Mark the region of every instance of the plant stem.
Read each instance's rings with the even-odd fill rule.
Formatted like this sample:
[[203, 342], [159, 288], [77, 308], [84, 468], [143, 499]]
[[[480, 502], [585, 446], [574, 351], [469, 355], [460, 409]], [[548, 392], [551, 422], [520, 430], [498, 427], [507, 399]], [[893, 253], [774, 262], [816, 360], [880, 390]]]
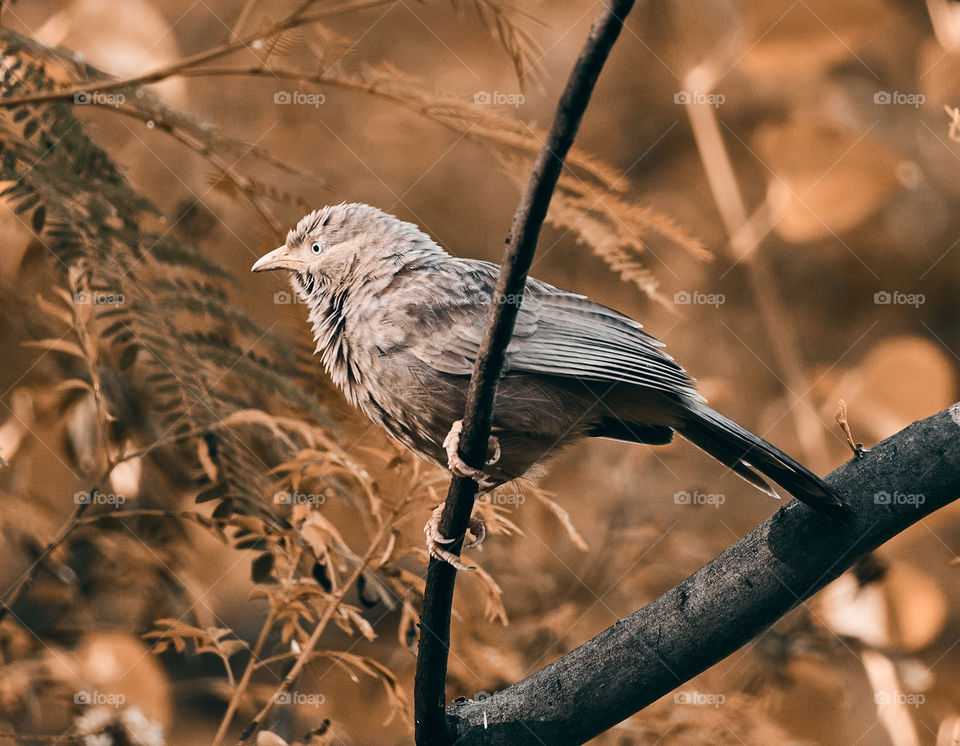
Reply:
[[271, 607], [261, 629], [257, 640], [251, 652], [251, 656], [237, 685], [213, 741], [211, 746], [219, 746], [222, 742], [237, 710], [258, 663], [264, 646], [277, 617], [275, 610]]

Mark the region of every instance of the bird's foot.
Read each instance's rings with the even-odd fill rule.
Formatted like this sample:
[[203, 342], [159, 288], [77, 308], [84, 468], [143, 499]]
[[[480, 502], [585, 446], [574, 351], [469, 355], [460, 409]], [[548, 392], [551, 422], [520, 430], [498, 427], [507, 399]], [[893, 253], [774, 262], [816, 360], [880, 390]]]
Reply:
[[[452, 426], [443, 443], [448, 461], [448, 469], [457, 476], [464, 478], [472, 479], [477, 482], [482, 492], [488, 491], [498, 485], [496, 481], [488, 479], [482, 470], [470, 466], [459, 456], [459, 447], [463, 424], [463, 420], [457, 420]], [[491, 457], [484, 463], [488, 466], [495, 464], [500, 459], [501, 451], [498, 439], [491, 434], [488, 443], [488, 451], [492, 451]]]
[[[430, 556], [447, 563], [459, 570], [471, 571], [477, 568], [463, 565], [457, 555], [445, 549], [441, 545], [453, 543], [455, 539], [442, 536], [439, 529], [439, 522], [444, 507], [441, 503], [432, 513], [431, 517], [424, 528], [428, 552]], [[468, 525], [469, 530], [476, 538], [463, 547], [467, 549], [474, 548], [482, 543], [486, 535], [486, 529], [484, 521], [476, 516], [472, 516]]]

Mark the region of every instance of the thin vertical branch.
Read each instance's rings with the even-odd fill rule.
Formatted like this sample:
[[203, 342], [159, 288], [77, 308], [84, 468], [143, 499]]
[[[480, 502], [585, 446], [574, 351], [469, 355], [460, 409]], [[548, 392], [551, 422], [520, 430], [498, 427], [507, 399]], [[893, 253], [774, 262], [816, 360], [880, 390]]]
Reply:
[[[483, 341], [471, 378], [463, 424], [460, 455], [468, 464], [480, 464], [485, 459], [497, 386], [541, 227], [568, 151], [572, 144], [600, 73], [635, 0], [608, 0], [595, 21], [562, 95], [551, 128], [535, 163], [529, 182], [513, 219], [509, 244], [502, 262], [494, 296], [489, 309]], [[419, 746], [450, 742], [444, 715], [445, 689], [450, 633], [450, 620], [456, 571], [449, 563], [431, 559], [428, 569], [420, 626], [420, 640], [415, 685], [415, 709], [416, 741]], [[458, 555], [474, 504], [477, 486], [473, 480], [453, 477], [438, 528], [446, 537], [461, 537], [448, 548]]]
[[[217, 732], [211, 746], [220, 746], [224, 739], [235, 714], [238, 709], [256, 668], [266, 642], [277, 618], [276, 610], [271, 606], [252, 651], [251, 655], [238, 684], [235, 688], [227, 709], [222, 719]], [[230, 671], [228, 660], [226, 670]]]

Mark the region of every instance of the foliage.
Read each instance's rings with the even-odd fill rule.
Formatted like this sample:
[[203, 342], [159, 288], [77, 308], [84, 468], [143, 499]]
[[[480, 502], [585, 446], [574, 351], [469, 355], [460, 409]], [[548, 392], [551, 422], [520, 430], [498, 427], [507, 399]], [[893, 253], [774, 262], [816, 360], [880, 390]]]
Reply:
[[[1, 308], [0, 503], [5, 590], [0, 608], [0, 734], [159, 743], [156, 724], [185, 743], [226, 739], [265, 711], [263, 743], [401, 741], [410, 735], [409, 697], [425, 564], [421, 526], [442, 496], [446, 476], [401, 451], [347, 408], [316, 368], [299, 308], [271, 306], [267, 279], [245, 294], [236, 278], [253, 260], [235, 251], [251, 225], [250, 251], [271, 249], [295, 219], [323, 203], [360, 198], [416, 221], [456, 253], [496, 258], [510, 216], [593, 4], [543, 4], [544, 25], [495, 0], [297, 2], [277, 21], [263, 3], [217, 0], [163, 23], [146, 45], [172, 37], [192, 51], [111, 78], [78, 52], [98, 52], [97, 43], [43, 42], [18, 18], [47, 21], [45, 4], [4, 4], [0, 74]], [[956, 135], [957, 69], [946, 18], [892, 6], [819, 2], [637, 8], [601, 81], [552, 204], [535, 274], [618, 307], [643, 321], [696, 376], [711, 403], [823, 474], [850, 456], [834, 420], [838, 399], [849, 401], [848, 439], [869, 445], [956, 399]], [[478, 568], [457, 583], [447, 695], [482, 698], [568, 651], [693, 572], [775, 509], [680, 443], [660, 450], [591, 441], [552, 464], [544, 482], [558, 493], [513, 484], [477, 503], [492, 538], [467, 560]], [[955, 515], [946, 508], [726, 662], [602, 737], [603, 742], [852, 741], [883, 727], [873, 695], [928, 696], [926, 706], [899, 706], [899, 733], [947, 731], [955, 714], [956, 648], [949, 652]], [[277, 88], [324, 93], [329, 104], [319, 111], [272, 106]], [[172, 148], [161, 175], [145, 178], [132, 143]], [[509, 107], [475, 103], [475, 89], [522, 91], [528, 103]], [[876, 102], [883, 91], [924, 91], [926, 105]], [[125, 100], [81, 105], [90, 90]], [[109, 7], [149, 9], [180, 5], [130, 1]], [[724, 705], [691, 708], [701, 694]], [[183, 84], [180, 100], [157, 84]]]

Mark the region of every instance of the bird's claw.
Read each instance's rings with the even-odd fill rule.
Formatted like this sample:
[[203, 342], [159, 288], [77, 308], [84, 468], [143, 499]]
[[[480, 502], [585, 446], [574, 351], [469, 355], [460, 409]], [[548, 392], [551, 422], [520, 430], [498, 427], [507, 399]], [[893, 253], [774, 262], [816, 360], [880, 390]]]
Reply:
[[[448, 563], [458, 570], [473, 571], [475, 567], [463, 565], [457, 555], [445, 549], [441, 545], [453, 543], [455, 539], [442, 536], [439, 530], [439, 522], [444, 507], [441, 503], [432, 513], [431, 517], [424, 528], [429, 556]], [[479, 546], [485, 538], [486, 534], [485, 522], [478, 517], [472, 516], [468, 525], [469, 530], [477, 537], [463, 547], [467, 549]]]
[[[470, 466], [459, 455], [460, 438], [463, 426], [463, 420], [457, 420], [452, 426], [443, 443], [448, 462], [448, 468], [454, 475], [476, 481], [482, 492], [488, 491], [498, 485], [496, 481], [488, 479], [482, 470]], [[488, 443], [488, 450], [492, 450], [492, 455], [484, 464], [488, 466], [495, 464], [500, 459], [501, 451], [498, 439], [491, 434]]]

